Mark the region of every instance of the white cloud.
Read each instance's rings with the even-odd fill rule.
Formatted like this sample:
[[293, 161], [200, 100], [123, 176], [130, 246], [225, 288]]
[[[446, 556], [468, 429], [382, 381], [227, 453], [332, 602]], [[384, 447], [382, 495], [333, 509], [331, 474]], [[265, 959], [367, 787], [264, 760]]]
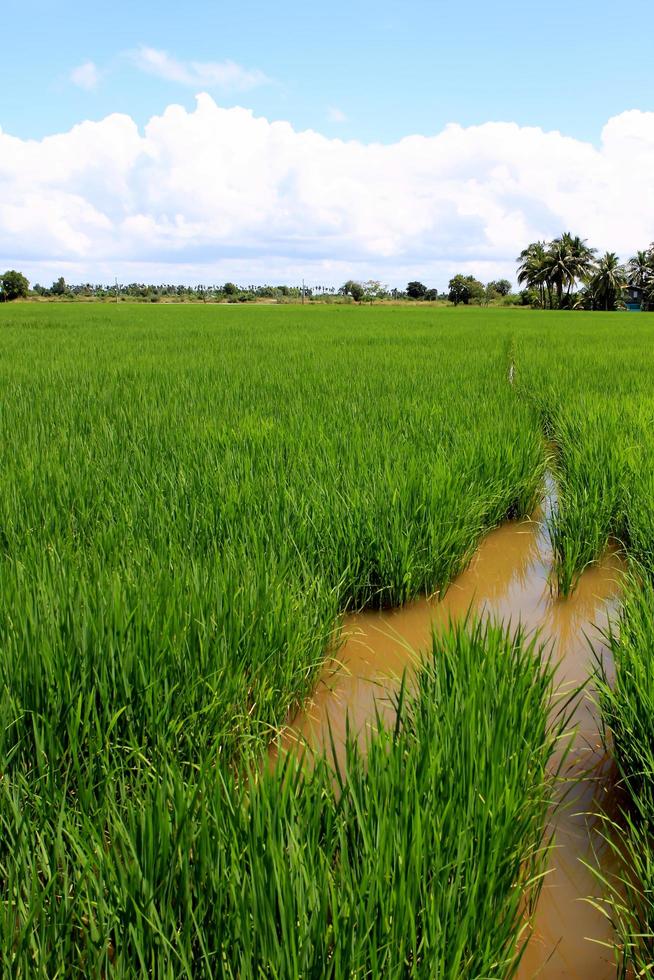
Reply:
[[204, 93], [192, 112], [174, 104], [140, 130], [129, 116], [115, 114], [39, 141], [18, 139], [0, 132], [0, 265], [17, 266], [36, 279], [60, 267], [80, 279], [108, 280], [114, 277], [190, 281], [310, 280], [334, 285], [351, 276], [401, 284], [414, 277], [442, 288], [453, 271], [471, 271], [485, 278], [515, 274], [514, 257], [527, 242], [569, 230], [625, 257], [654, 240], [654, 113], [631, 111], [612, 118], [604, 128], [599, 146], [510, 123], [493, 123], [467, 128], [452, 124], [434, 136], [409, 136], [389, 146], [331, 139], [312, 131], [297, 132], [287, 122], [270, 122], [242, 108], [223, 109]]
[[138, 50], [132, 53], [132, 62], [142, 71], [169, 81], [198, 89], [210, 89], [217, 88], [227, 91], [246, 91], [268, 82], [267, 76], [258, 69], [247, 69], [230, 60], [215, 62], [179, 61], [165, 51], [145, 46], [141, 46]]
[[75, 85], [85, 90], [90, 91], [96, 88], [100, 79], [100, 73], [94, 62], [90, 61], [86, 61], [72, 70], [69, 77], [71, 82]]
[[347, 121], [347, 116], [342, 110], [337, 107], [332, 106], [328, 108], [327, 116], [329, 121], [338, 124], [343, 123]]

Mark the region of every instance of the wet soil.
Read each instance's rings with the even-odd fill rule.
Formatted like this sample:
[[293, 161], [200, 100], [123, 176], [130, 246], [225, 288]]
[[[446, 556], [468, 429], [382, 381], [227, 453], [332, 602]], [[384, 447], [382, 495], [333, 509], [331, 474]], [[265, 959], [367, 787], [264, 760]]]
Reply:
[[[614, 548], [583, 573], [575, 591], [568, 599], [559, 599], [550, 587], [552, 555], [543, 512], [532, 520], [509, 523], [487, 534], [467, 570], [455, 580], [442, 598], [421, 599], [396, 610], [348, 615], [343, 622], [343, 645], [324, 669], [311, 702], [293, 720], [280, 739], [283, 751], [306, 742], [315, 749], [329, 744], [328, 724], [339, 753], [345, 738], [346, 722], [364, 738], [367, 727], [374, 724], [376, 707], [390, 716], [393, 708], [388, 696], [397, 689], [402, 672], [416, 661], [416, 652], [429, 647], [433, 627], [464, 616], [471, 609], [540, 630], [541, 639], [553, 645], [560, 693], [571, 692], [586, 680], [598, 656], [610, 667], [610, 655], [601, 635], [617, 606], [624, 563]], [[604, 856], [597, 814], [612, 803], [612, 766], [602, 750], [592, 687], [588, 686], [576, 700], [572, 721], [576, 733], [559, 790], [562, 802], [551, 819], [555, 845], [518, 977], [522, 980], [532, 977], [607, 980], [617, 975], [610, 950], [600, 944], [612, 941], [610, 923], [586, 899], [600, 894], [598, 884], [582, 860], [592, 861], [594, 851]]]

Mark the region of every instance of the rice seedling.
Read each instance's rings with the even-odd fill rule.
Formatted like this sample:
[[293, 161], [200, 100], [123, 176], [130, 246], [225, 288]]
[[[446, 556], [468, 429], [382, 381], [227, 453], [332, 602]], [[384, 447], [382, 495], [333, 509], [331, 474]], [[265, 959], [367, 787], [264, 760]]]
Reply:
[[[503, 520], [529, 514], [540, 494], [546, 462], [542, 428], [556, 441], [560, 504], [553, 526], [561, 592], [616, 534], [645, 561], [652, 546], [642, 461], [649, 459], [651, 404], [643, 399], [652, 369], [632, 321], [500, 311], [93, 306], [6, 307], [0, 309], [0, 767], [2, 970], [12, 975], [155, 976], [434, 976], [511, 976], [519, 956], [523, 915], [539, 886], [552, 733], [545, 724], [552, 677], [536, 646], [496, 628], [436, 639], [415, 697], [402, 701], [395, 729], [379, 728], [363, 761], [354, 742], [348, 747], [347, 778], [337, 790], [326, 761], [308, 775], [290, 761], [274, 773], [259, 774], [261, 753], [296, 705], [309, 695], [344, 610], [391, 606], [446, 587], [470, 559], [483, 533]], [[607, 412], [607, 370], [616, 386]]]
[[549, 438], [555, 442], [560, 505], [551, 529], [557, 560], [556, 572], [561, 593], [571, 590], [581, 570], [600, 555], [610, 536], [620, 541], [632, 565], [633, 577], [627, 587], [620, 622], [610, 637], [616, 676], [614, 682], [610, 670], [602, 670], [598, 679], [599, 700], [605, 731], [606, 749], [615, 756], [620, 782], [621, 812], [616, 821], [606, 817], [606, 845], [621, 869], [617, 875], [595, 868], [607, 891], [603, 908], [615, 926], [615, 944], [620, 976], [647, 976], [654, 970], [654, 905], [651, 898], [653, 876], [654, 760], [654, 678], [651, 652], [654, 645], [653, 599], [654, 527], [652, 520], [652, 477], [654, 457], [652, 375], [651, 320], [614, 316], [600, 323], [594, 317], [560, 318], [562, 328], [544, 334], [535, 323], [518, 341], [522, 392], [534, 402]]
[[618, 857], [621, 870], [617, 876], [603, 876], [606, 888], [605, 911], [616, 929], [616, 945], [620, 955], [620, 976], [647, 976], [654, 968], [654, 663], [651, 655], [654, 632], [654, 584], [642, 573], [633, 582], [624, 603], [618, 631], [611, 633], [611, 643], [615, 664], [615, 681], [611, 682], [605, 671], [600, 673], [598, 689], [605, 731], [605, 741], [615, 756], [622, 792], [622, 812], [618, 823], [607, 822], [606, 838], [609, 846]]
[[547, 722], [554, 673], [535, 639], [472, 621], [436, 635], [411, 693], [402, 688], [392, 723], [380, 721], [363, 755], [354, 736], [348, 741], [345, 769], [335, 775], [325, 758], [307, 771], [289, 755], [272, 770], [204, 766], [191, 772], [170, 761], [154, 770], [127, 758], [96, 795], [96, 809], [82, 809], [67, 787], [49, 780], [5, 779], [0, 787], [1, 867], [5, 897], [0, 962], [15, 975], [47, 976], [186, 977], [326, 976], [511, 977], [515, 971], [546, 861], [545, 821], [553, 782], [547, 768], [563, 726]]
[[387, 327], [370, 315], [353, 337], [349, 312], [315, 311], [297, 327], [286, 309], [258, 311], [113, 309], [88, 311], [47, 309], [38, 321], [3, 320], [0, 370], [2, 481], [0, 496], [2, 610], [0, 616], [1, 751], [16, 767], [39, 755], [67, 774], [71, 757], [96, 759], [100, 744], [131, 747], [196, 761], [211, 751], [230, 759], [245, 739], [263, 742], [310, 689], [342, 609], [395, 604], [445, 586], [469, 558], [484, 529], [531, 507], [543, 471], [538, 432], [529, 425], [529, 409], [513, 403], [493, 340], [472, 360], [460, 353], [460, 338], [411, 325], [400, 347], [394, 321]]

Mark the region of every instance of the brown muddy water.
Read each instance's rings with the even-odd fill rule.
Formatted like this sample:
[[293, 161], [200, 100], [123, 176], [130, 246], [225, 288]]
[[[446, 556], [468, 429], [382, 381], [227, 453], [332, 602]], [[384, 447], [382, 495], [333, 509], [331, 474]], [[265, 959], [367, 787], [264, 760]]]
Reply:
[[[610, 656], [601, 635], [617, 608], [623, 562], [615, 550], [609, 550], [600, 562], [584, 572], [574, 593], [567, 599], [558, 599], [549, 586], [553, 558], [543, 512], [530, 520], [508, 523], [486, 535], [468, 568], [454, 581], [443, 598], [422, 599], [392, 611], [366, 612], [346, 617], [343, 626], [344, 644], [338, 649], [338, 660], [327, 663], [310, 703], [293, 720], [281, 737], [280, 748], [288, 751], [300, 743], [318, 749], [329, 744], [328, 722], [338, 751], [343, 746], [347, 717], [351, 728], [363, 734], [375, 721], [375, 705], [382, 714], [393, 711], [387, 694], [396, 691], [403, 671], [415, 661], [415, 652], [429, 647], [433, 627], [464, 616], [471, 609], [540, 630], [542, 640], [553, 645], [560, 692], [572, 691], [587, 679], [597, 656], [608, 662]], [[566, 978], [570, 980], [608, 980], [617, 976], [612, 953], [603, 943], [611, 944], [612, 932], [607, 919], [586, 900], [601, 895], [596, 880], [582, 862], [606, 853], [599, 835], [599, 811], [610, 808], [613, 782], [611, 765], [602, 751], [592, 688], [587, 688], [576, 702], [572, 722], [576, 733], [558, 792], [562, 801], [553, 818], [554, 845], [531, 933], [518, 973], [519, 980]]]

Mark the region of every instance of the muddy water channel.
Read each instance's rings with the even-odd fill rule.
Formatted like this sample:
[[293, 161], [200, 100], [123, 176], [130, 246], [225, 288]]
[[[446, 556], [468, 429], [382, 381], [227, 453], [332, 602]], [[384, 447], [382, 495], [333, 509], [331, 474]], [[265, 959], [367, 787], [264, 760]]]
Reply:
[[[470, 608], [541, 631], [542, 640], [553, 645], [561, 691], [572, 691], [589, 676], [594, 656], [610, 657], [600, 635], [617, 606], [623, 562], [615, 551], [609, 550], [601, 562], [585, 571], [572, 597], [558, 600], [549, 587], [552, 557], [544, 514], [540, 513], [531, 520], [509, 523], [486, 535], [468, 569], [455, 580], [441, 601], [437, 597], [418, 601], [396, 610], [363, 613], [346, 617], [343, 628], [344, 641], [335, 660], [326, 665], [310, 705], [295, 718], [283, 736], [282, 746], [289, 750], [298, 740], [318, 749], [328, 743], [328, 720], [338, 749], [345, 737], [346, 716], [352, 729], [362, 732], [375, 721], [375, 705], [391, 715], [388, 693], [397, 689], [399, 676], [431, 642], [431, 628], [465, 615]], [[608, 921], [584, 899], [600, 894], [597, 882], [582, 860], [593, 861], [593, 849], [602, 854], [597, 813], [611, 805], [612, 769], [602, 751], [591, 687], [577, 699], [572, 720], [576, 733], [558, 793], [562, 802], [551, 820], [555, 841], [532, 932], [518, 975], [521, 980], [534, 977], [604, 980], [616, 976], [611, 952], [600, 943], [612, 941]]]

